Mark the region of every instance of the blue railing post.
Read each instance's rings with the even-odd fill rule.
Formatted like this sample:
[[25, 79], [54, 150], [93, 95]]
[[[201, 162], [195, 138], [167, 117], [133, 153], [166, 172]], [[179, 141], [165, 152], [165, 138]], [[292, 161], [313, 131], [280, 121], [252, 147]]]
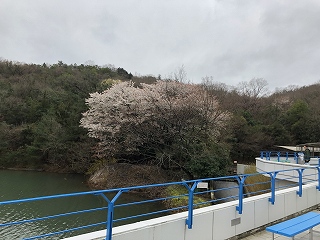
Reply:
[[268, 174], [270, 175], [271, 181], [271, 197], [269, 199], [269, 203], [270, 201], [273, 206], [275, 202], [275, 191], [276, 189], [275, 184], [276, 176], [278, 173], [278, 171], [276, 171], [272, 173], [269, 172]]
[[193, 219], [193, 203], [194, 191], [197, 186], [198, 182], [194, 182], [191, 188], [185, 183], [183, 184], [187, 187], [189, 196], [188, 197], [188, 218], [186, 220], [186, 224], [188, 225], [188, 229], [192, 229]]
[[294, 159], [296, 162], [297, 165], [298, 163], [298, 156], [296, 152], [294, 152]]
[[239, 200], [239, 204], [240, 205], [236, 206], [236, 210], [237, 210], [239, 214], [242, 214], [243, 208], [243, 192], [244, 182], [247, 176], [245, 175], [243, 176], [238, 176], [237, 179], [239, 185], [238, 198]]
[[[113, 198], [110, 202], [108, 199], [108, 208], [107, 225], [107, 230], [106, 239], [104, 240], [112, 240], [112, 231], [113, 221], [114, 209], [114, 205], [115, 201], [119, 198], [123, 191], [124, 190], [120, 190]], [[106, 197], [105, 199], [107, 199]]]
[[298, 189], [297, 193], [299, 196], [300, 198], [302, 195], [302, 174], [305, 169], [295, 169], [298, 171], [299, 177], [299, 191]]
[[316, 167], [318, 172], [318, 186], [315, 188], [318, 189], [320, 192], [320, 167], [318, 167], [320, 166]]

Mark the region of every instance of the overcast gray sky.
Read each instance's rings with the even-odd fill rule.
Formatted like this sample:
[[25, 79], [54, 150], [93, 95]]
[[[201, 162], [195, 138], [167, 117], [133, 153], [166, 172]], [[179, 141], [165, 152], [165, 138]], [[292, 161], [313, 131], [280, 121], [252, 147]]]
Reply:
[[291, 85], [309, 85], [320, 81], [320, 0], [0, 0], [0, 58], [27, 63], [56, 63], [60, 61], [70, 64], [91, 61], [98, 65], [112, 64], [116, 67], [122, 67], [132, 74], [169, 76], [183, 65], [191, 82], [200, 83], [203, 77], [210, 76], [215, 81], [235, 86], [241, 81], [249, 81], [253, 78], [263, 78], [268, 81], [268, 89], [282, 88]]

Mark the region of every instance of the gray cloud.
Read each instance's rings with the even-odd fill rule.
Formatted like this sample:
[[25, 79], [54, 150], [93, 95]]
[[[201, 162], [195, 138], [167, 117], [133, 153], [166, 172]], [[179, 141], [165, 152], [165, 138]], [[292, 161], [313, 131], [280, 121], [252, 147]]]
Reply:
[[318, 26], [320, 22], [320, 2], [316, 0], [293, 1], [289, 0], [220, 0], [162, 0], [124, 0], [118, 1], [102, 0], [57, 0], [53, 1], [33, 0], [0, 0], [0, 57], [10, 60], [32, 63], [55, 63], [59, 60], [68, 63], [84, 63], [89, 59], [99, 65], [110, 64], [124, 68], [133, 73], [168, 76], [183, 64], [190, 79], [194, 82], [201, 82], [201, 77], [212, 76], [214, 80], [235, 86], [242, 81], [248, 81], [255, 77], [267, 79], [270, 89], [292, 85], [307, 85], [317, 82], [320, 78], [319, 60], [320, 30]]

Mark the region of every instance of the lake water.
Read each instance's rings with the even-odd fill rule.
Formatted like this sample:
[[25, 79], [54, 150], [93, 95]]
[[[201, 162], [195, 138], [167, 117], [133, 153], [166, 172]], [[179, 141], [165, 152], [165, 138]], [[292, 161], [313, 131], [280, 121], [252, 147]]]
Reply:
[[[3, 201], [20, 199], [59, 194], [89, 191], [91, 191], [85, 183], [86, 181], [84, 176], [75, 174], [62, 174], [41, 172], [25, 171], [0, 170], [0, 202]], [[80, 210], [107, 206], [107, 202], [100, 196], [91, 196], [71, 197], [60, 199], [41, 201], [10, 205], [0, 205], [0, 223], [29, 219], [62, 213]], [[44, 220], [33, 223], [21, 224], [8, 227], [0, 227], [0, 240], [10, 240], [27, 238], [36, 235], [44, 234], [89, 224], [107, 221], [107, 210], [92, 212], [78, 215], [60, 217], [56, 219]], [[115, 210], [115, 219], [147, 212], [155, 211], [163, 207], [159, 204], [151, 203], [140, 207], [136, 205], [132, 206], [128, 209], [121, 210], [121, 208]], [[74, 233], [68, 233], [61, 235], [56, 235], [46, 239], [59, 239], [91, 231], [105, 229], [104, 225], [86, 230], [81, 230]], [[136, 201], [143, 199], [136, 195], [128, 194], [122, 194], [117, 203]], [[129, 221], [116, 223], [113, 225], [119, 225], [131, 222]]]

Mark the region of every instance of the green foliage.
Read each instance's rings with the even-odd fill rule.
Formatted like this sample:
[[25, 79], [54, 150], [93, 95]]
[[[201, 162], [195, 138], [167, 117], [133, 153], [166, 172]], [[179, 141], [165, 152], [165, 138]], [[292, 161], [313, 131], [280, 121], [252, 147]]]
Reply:
[[248, 94], [238, 94], [242, 91], [234, 91], [233, 88], [228, 89], [225, 85], [208, 83], [205, 84], [217, 97], [224, 109], [232, 113], [233, 117], [228, 126], [231, 132], [228, 142], [231, 146], [231, 157], [241, 163], [254, 162], [255, 157], [259, 155], [259, 151], [264, 150], [273, 150], [276, 145], [293, 145], [308, 142], [319, 142], [320, 118], [320, 109], [319, 105], [320, 97], [319, 93], [320, 89], [320, 83], [300, 88], [279, 90], [271, 95], [266, 95], [256, 98], [248, 96]]
[[127, 72], [127, 71], [122, 68], [118, 68], [117, 70], [117, 74], [123, 78], [124, 79], [132, 79], [133, 75], [132, 74]]
[[248, 122], [246, 118], [238, 113], [235, 113], [232, 119], [229, 123], [230, 128], [232, 133], [231, 136], [232, 136], [229, 140], [231, 147], [231, 155], [233, 159], [239, 162], [245, 161], [248, 159], [254, 160], [257, 155], [261, 149], [264, 149], [268, 143], [268, 135], [264, 134], [261, 128], [262, 126], [259, 124], [252, 124], [252, 120]]
[[[183, 207], [184, 206], [185, 208], [176, 211], [185, 211], [188, 205], [188, 199], [189, 199], [188, 195], [188, 191], [186, 187], [185, 186], [181, 186], [173, 185], [175, 186], [170, 186], [165, 189], [164, 193], [165, 197], [173, 197], [175, 198], [165, 199], [164, 203], [168, 209]], [[194, 195], [193, 204], [195, 204], [194, 208], [198, 208], [206, 206], [210, 206], [210, 204], [209, 203], [201, 204], [199, 204], [208, 201], [205, 197], [197, 195]], [[195, 205], [198, 204], [200, 205]]]
[[119, 83], [121, 80], [117, 80], [109, 78], [107, 79], [106, 79], [102, 81], [101, 82], [100, 84], [102, 89], [105, 90], [109, 89], [110, 88], [115, 84]]
[[229, 167], [231, 162], [230, 163], [229, 149], [221, 144], [216, 143], [212, 142], [205, 143], [198, 143], [191, 146], [188, 151], [190, 158], [187, 164], [186, 168], [193, 174], [194, 178], [201, 178], [218, 177], [227, 175], [227, 171]]
[[281, 121], [286, 129], [290, 132], [291, 132], [296, 143], [310, 142], [310, 138], [309, 135], [312, 131], [310, 127], [311, 117], [312, 112], [309, 108], [308, 104], [304, 101], [302, 100], [298, 100], [293, 103], [293, 104], [282, 116]]
[[[130, 163], [145, 163], [155, 157], [163, 168], [181, 169], [181, 167], [193, 177], [208, 177], [224, 175], [231, 159], [240, 162], [254, 161], [260, 150], [271, 149], [276, 145], [292, 145], [307, 142], [318, 142], [320, 129], [320, 84], [293, 89], [285, 89], [268, 96], [254, 93], [263, 93], [264, 82], [260, 82], [255, 80], [243, 85], [242, 91], [229, 88], [224, 84], [215, 84], [204, 86], [220, 103], [220, 111], [228, 111], [232, 116], [223, 135], [218, 137], [206, 130], [205, 114], [198, 114], [194, 119], [189, 116], [197, 113], [186, 106], [178, 111], [172, 111], [169, 119], [162, 118], [159, 127], [143, 125], [139, 137], [146, 139], [154, 145], [149, 148], [144, 148], [145, 143], [135, 148], [136, 152], [124, 156], [130, 158]], [[83, 112], [87, 110], [85, 100], [92, 92], [102, 92], [120, 80], [125, 81], [132, 80], [136, 86], [140, 87], [144, 83], [153, 84], [157, 79], [151, 76], [135, 77], [122, 68], [102, 67], [94, 65], [68, 65], [60, 61], [52, 65], [45, 64], [39, 65], [5, 61], [0, 61], [0, 167], [37, 167], [41, 168], [45, 165], [53, 165], [61, 169], [67, 169], [77, 172], [86, 172], [91, 168], [99, 167], [100, 162], [95, 163], [96, 158], [92, 154], [97, 141], [88, 137], [85, 129], [78, 126]], [[117, 158], [124, 161], [129, 161], [121, 154], [117, 154]], [[170, 126], [175, 130], [174, 134], [169, 134]], [[126, 153], [127, 146], [120, 149], [122, 153]], [[161, 128], [161, 135], [156, 133]], [[182, 122], [187, 117], [188, 121]], [[130, 129], [128, 124], [125, 129]], [[127, 134], [128, 138], [133, 135]], [[137, 121], [135, 127], [139, 126]]]
[[280, 122], [274, 122], [273, 124], [264, 126], [263, 130], [264, 134], [265, 134], [271, 137], [269, 138], [273, 138], [272, 142], [276, 145], [287, 145], [291, 143], [292, 142], [290, 132], [287, 130], [285, 128]]
[[250, 126], [254, 126], [256, 125], [256, 121], [253, 115], [248, 111], [244, 111], [243, 114], [244, 119], [245, 119], [247, 124]]
[[[86, 172], [93, 162], [91, 149], [96, 143], [88, 137], [85, 130], [79, 127], [79, 122], [82, 112], [86, 111], [85, 99], [92, 92], [103, 90], [100, 84], [103, 79], [117, 79], [126, 77], [118, 74], [116, 69], [112, 69], [105, 67], [78, 65], [67, 65], [60, 61], [56, 64], [50, 65], [22, 64], [9, 61], [0, 61], [0, 167], [37, 167], [41, 168], [45, 165], [53, 165], [60, 169], [67, 169], [78, 172]], [[125, 70], [121, 71], [124, 75]]]

